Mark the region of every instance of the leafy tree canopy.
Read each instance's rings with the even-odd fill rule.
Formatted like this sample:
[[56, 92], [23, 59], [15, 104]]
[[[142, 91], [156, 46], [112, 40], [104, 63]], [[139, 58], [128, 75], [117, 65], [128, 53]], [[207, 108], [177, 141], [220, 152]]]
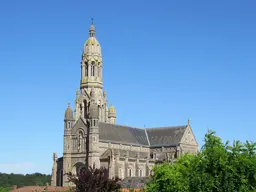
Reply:
[[11, 189], [6, 187], [0, 187], [0, 192], [7, 192], [11, 191]]
[[51, 176], [49, 175], [38, 173], [22, 175], [24, 174], [12, 174], [14, 173], [8, 174], [4, 173], [0, 173], [0, 187], [11, 187], [15, 185], [17, 185], [18, 189], [19, 187], [28, 186], [45, 186], [47, 183], [50, 184], [51, 178]]
[[234, 141], [233, 145], [229, 145], [229, 142], [224, 144], [219, 137], [217, 137], [213, 131], [209, 131], [205, 136], [204, 142], [205, 143], [200, 152], [196, 155], [184, 155], [177, 159], [176, 164], [163, 164], [154, 166], [153, 170], [154, 174], [146, 188], [147, 192], [192, 192], [256, 192], [256, 143], [246, 141], [244, 144], [239, 141]]

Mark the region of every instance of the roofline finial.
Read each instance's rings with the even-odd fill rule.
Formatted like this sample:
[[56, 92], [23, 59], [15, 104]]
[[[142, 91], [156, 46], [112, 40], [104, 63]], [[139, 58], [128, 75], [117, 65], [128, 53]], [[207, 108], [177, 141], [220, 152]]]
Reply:
[[93, 20], [94, 21], [93, 17], [91, 17], [91, 22], [92, 26], [94, 24]]
[[188, 118], [188, 125], [190, 125], [190, 118]]
[[70, 101], [68, 101], [68, 107], [70, 107]]

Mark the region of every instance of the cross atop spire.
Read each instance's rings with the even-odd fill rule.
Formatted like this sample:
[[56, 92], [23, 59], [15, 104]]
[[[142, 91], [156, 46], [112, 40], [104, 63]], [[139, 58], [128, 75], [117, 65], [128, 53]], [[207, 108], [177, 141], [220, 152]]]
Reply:
[[91, 21], [92, 26], [94, 24], [94, 20], [92, 16]]

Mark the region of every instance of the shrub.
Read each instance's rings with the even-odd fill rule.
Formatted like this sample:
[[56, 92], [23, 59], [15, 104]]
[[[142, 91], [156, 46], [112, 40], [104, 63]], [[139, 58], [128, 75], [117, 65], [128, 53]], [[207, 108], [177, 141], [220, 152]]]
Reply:
[[68, 173], [68, 181], [74, 183], [78, 192], [119, 192], [121, 187], [119, 183], [120, 179], [118, 178], [109, 179], [108, 174], [108, 170], [105, 168], [101, 167], [100, 169], [96, 169], [95, 167], [90, 167], [87, 169], [82, 169], [82, 171], [76, 176], [71, 173]]

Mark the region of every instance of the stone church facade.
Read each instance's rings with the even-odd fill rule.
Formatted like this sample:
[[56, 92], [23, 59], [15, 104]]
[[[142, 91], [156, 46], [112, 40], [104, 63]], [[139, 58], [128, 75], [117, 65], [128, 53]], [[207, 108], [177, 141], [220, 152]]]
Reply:
[[[95, 27], [92, 23], [89, 30], [89, 37], [84, 46], [81, 62], [81, 75], [80, 88], [76, 93], [74, 112], [69, 103], [64, 115], [64, 145], [63, 156], [58, 158], [55, 152], [53, 155], [53, 162], [51, 186], [70, 186], [64, 173], [71, 172], [76, 175], [85, 165], [86, 145], [87, 134], [89, 132], [89, 165], [94, 165], [99, 168], [103, 166], [109, 169], [109, 177], [117, 176], [123, 179], [127, 177], [145, 177], [150, 175], [152, 168], [156, 161], [162, 160], [172, 162], [174, 162], [176, 158], [185, 153], [190, 153], [195, 154], [198, 150], [198, 145], [189, 122], [184, 125], [153, 128], [138, 128], [116, 124], [116, 110], [112, 104], [109, 108], [106, 91], [103, 88], [102, 67], [103, 63], [102, 60], [101, 47], [95, 36]], [[86, 122], [90, 122], [90, 130], [87, 132], [87, 130]], [[87, 120], [89, 112], [90, 118]], [[87, 107], [90, 102], [90, 108]]]

